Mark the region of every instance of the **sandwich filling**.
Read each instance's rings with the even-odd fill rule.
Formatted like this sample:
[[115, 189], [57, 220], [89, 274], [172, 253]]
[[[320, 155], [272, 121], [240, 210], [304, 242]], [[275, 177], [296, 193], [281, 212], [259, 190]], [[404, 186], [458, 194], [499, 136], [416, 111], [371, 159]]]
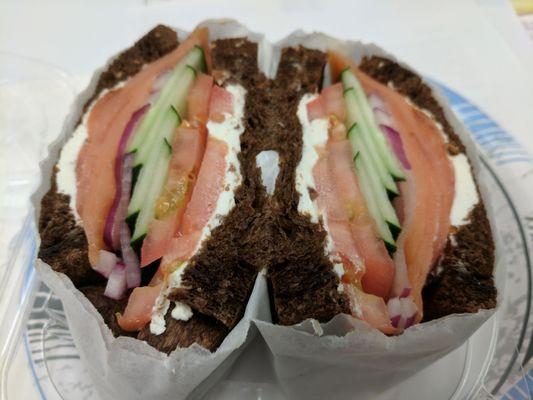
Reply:
[[[239, 162], [237, 157], [240, 150], [240, 137], [244, 131], [243, 118], [246, 91], [241, 85], [229, 85], [225, 88], [232, 96], [233, 101], [232, 108], [232, 113], [224, 113], [222, 120], [209, 120], [207, 124], [208, 140], [217, 141], [223, 142], [228, 150], [224, 156], [224, 174], [221, 187], [223, 188], [216, 200], [216, 204], [207, 223], [202, 229], [200, 237], [189, 258], [198, 252], [202, 244], [210, 235], [211, 231], [221, 224], [224, 219], [235, 205], [235, 192], [242, 182]], [[165, 317], [170, 305], [169, 294], [182, 286], [182, 275], [188, 264], [188, 260], [179, 265], [175, 271], [171, 273], [156, 301], [153, 310], [150, 325], [151, 333], [158, 335], [165, 331]], [[188, 320], [193, 314], [189, 306], [181, 302], [174, 302], [175, 306], [172, 311], [171, 316], [178, 320]], [[206, 170], [205, 178], [206, 182], [212, 178], [208, 173], [214, 172]], [[166, 261], [171, 262], [172, 255], [166, 255]], [[204, 177], [201, 166], [199, 177]]]
[[300, 101], [298, 114], [303, 136], [302, 158], [297, 168], [296, 187], [300, 197], [297, 209], [315, 222], [320, 220], [328, 234], [326, 252], [340, 278], [339, 290], [348, 294], [353, 315], [387, 334], [399, 333], [422, 319], [422, 291], [429, 273], [437, 267], [452, 227], [467, 223], [470, 213], [479, 200], [470, 165], [464, 154], [451, 155], [447, 152], [445, 135], [435, 120], [390, 88], [368, 77], [350, 60], [332, 52], [330, 60], [333, 81], [341, 81], [323, 90], [320, 95], [306, 95]]

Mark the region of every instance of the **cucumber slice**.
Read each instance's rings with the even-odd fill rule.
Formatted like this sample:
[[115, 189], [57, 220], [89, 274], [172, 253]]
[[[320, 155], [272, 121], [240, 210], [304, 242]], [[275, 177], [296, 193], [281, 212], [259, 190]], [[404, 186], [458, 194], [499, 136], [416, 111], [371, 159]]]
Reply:
[[372, 189], [369, 175], [363, 165], [363, 157], [358, 155], [355, 159], [355, 165], [359, 180], [360, 187], [367, 204], [370, 213], [376, 224], [380, 236], [384, 242], [387, 249], [391, 255], [396, 249], [395, 241], [394, 239], [388, 225], [383, 219], [377, 203], [373, 197]]
[[142, 234], [146, 233], [148, 223], [153, 216], [156, 199], [162, 189], [167, 172], [169, 162], [171, 155], [168, 148], [168, 143], [171, 143], [175, 134], [177, 126], [181, 123], [181, 118], [171, 106], [164, 115], [159, 132], [160, 136], [158, 145], [152, 147], [146, 163], [140, 171], [128, 208], [128, 219], [131, 220], [135, 214], [138, 214], [135, 224], [135, 229], [131, 240], [137, 240]]
[[345, 89], [354, 88], [354, 100], [356, 107], [351, 110], [356, 119], [352, 121], [348, 120], [348, 126], [355, 122], [360, 123], [363, 131], [368, 132], [369, 137], [374, 143], [374, 149], [389, 172], [398, 180], [405, 180], [405, 174], [399, 162], [390, 147], [385, 136], [377, 124], [372, 110], [365, 93], [361, 85], [356, 77], [348, 67], [341, 74], [341, 80]]
[[[173, 91], [170, 104], [169, 105], [173, 107], [174, 112], [179, 115], [184, 115], [186, 112], [186, 107], [187, 95], [194, 81], [197, 72], [191, 67], [187, 65], [184, 68], [179, 81], [176, 85], [172, 87]], [[145, 164], [150, 156], [153, 148], [158, 146], [161, 142], [163, 129], [162, 128], [165, 122], [165, 111], [157, 116], [149, 133], [135, 153], [135, 161], [134, 166]]]
[[364, 173], [368, 178], [370, 189], [365, 197], [368, 205], [369, 202], [377, 204], [382, 220], [389, 226], [393, 226], [395, 231], [400, 230], [400, 224], [394, 209], [390, 201], [386, 190], [381, 183], [378, 175], [372, 164], [369, 151], [362, 139], [363, 136], [358, 125], [354, 125], [350, 130], [348, 134], [349, 139], [352, 145], [353, 153], [357, 155], [355, 162], [362, 167], [357, 169], [358, 175]]
[[347, 117], [347, 126], [353, 126], [357, 121], [361, 135], [361, 139], [368, 151], [371, 165], [373, 170], [375, 170], [383, 186], [390, 192], [396, 194], [400, 194], [394, 180], [379, 156], [377, 146], [370, 136], [369, 131], [359, 123], [360, 119], [359, 107], [354, 88], [349, 88], [343, 92], [346, 103]]
[[[155, 213], [155, 204], [165, 182], [168, 171], [168, 168], [171, 156], [166, 145], [165, 141], [159, 145], [159, 156], [154, 164], [154, 172], [149, 176], [150, 180], [149, 188], [143, 199], [144, 203], [137, 217], [134, 232], [132, 236], [131, 243], [137, 242], [143, 239], [147, 232], [148, 226], [150, 222], [154, 217]], [[142, 170], [148, 170], [147, 167]]]
[[[196, 45], [185, 58], [181, 62], [177, 64], [168, 80], [156, 100], [142, 120], [128, 145], [127, 152], [136, 152], [141, 146], [152, 131], [155, 124], [159, 121], [161, 113], [168, 109], [172, 103], [176, 106], [176, 102], [180, 103], [179, 105], [184, 108], [185, 101], [180, 99], [176, 99], [176, 87], [180, 84], [182, 76], [185, 70], [191, 68], [195, 70], [198, 69], [202, 71], [206, 71], [206, 63], [203, 49]], [[177, 107], [182, 114], [186, 111]]]

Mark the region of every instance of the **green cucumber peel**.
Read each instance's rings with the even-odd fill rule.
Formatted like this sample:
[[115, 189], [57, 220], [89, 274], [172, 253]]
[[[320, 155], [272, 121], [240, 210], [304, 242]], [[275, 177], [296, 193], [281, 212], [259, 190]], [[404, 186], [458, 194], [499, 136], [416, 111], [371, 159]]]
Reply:
[[198, 45], [196, 45], [195, 44], [194, 49], [201, 52], [201, 60], [197, 68], [198, 69], [202, 72], [207, 72], [207, 64], [205, 56], [205, 53], [202, 47]]
[[196, 68], [190, 65], [188, 65], [185, 67], [191, 69], [194, 74], [195, 78], [197, 76], [197, 72]]
[[394, 244], [384, 241], [385, 246], [390, 256], [391, 256], [396, 252], [397, 248], [398, 247]]
[[168, 138], [164, 138], [164, 143], [165, 143], [169, 154], [172, 154], [172, 147], [168, 140], [166, 139]]
[[388, 226], [394, 240], [396, 241], [399, 236], [401, 232], [401, 227], [397, 225], [391, 223], [387, 221]]

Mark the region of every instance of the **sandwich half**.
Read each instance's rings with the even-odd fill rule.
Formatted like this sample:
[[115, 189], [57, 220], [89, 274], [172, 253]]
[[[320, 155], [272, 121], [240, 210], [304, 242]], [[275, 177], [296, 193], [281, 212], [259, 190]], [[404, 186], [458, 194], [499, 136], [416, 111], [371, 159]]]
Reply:
[[495, 307], [496, 295], [493, 278], [494, 244], [485, 209], [463, 144], [448, 122], [442, 109], [430, 90], [416, 74], [383, 57], [365, 57], [360, 65], [340, 54], [330, 51], [328, 61], [332, 84], [318, 93], [308, 92], [293, 99], [290, 117], [302, 138], [298, 164], [293, 172], [296, 195], [286, 206], [298, 211], [299, 216], [285, 215], [294, 226], [302, 226], [298, 219], [303, 214], [314, 226], [314, 232], [325, 232], [318, 244], [306, 242], [307, 254], [315, 253], [312, 258], [305, 260], [288, 252], [280, 255], [280, 260], [271, 267], [269, 274], [275, 314], [279, 323], [291, 325], [312, 317], [325, 322], [340, 313], [350, 314], [387, 334], [398, 334], [412, 325], [454, 313], [470, 313]]

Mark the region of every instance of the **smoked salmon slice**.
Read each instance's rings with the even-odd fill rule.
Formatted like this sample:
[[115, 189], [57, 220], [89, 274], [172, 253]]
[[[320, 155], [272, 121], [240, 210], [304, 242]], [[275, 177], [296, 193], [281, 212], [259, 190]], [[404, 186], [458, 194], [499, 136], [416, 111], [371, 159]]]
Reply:
[[194, 31], [178, 48], [157, 60], [149, 64], [122, 86], [103, 95], [93, 106], [88, 117], [88, 136], [79, 154], [76, 167], [77, 187], [77, 196], [76, 200], [77, 210], [82, 220], [88, 243], [89, 257], [91, 264], [95, 265], [98, 259], [99, 250], [108, 248], [104, 242], [104, 229], [107, 216], [112, 205], [115, 194], [114, 162], [121, 135], [132, 114], [148, 102], [155, 80], [163, 73], [174, 66], [195, 46], [203, 47], [209, 67], [210, 60], [207, 54], [209, 50], [208, 41], [208, 31], [205, 27]]

